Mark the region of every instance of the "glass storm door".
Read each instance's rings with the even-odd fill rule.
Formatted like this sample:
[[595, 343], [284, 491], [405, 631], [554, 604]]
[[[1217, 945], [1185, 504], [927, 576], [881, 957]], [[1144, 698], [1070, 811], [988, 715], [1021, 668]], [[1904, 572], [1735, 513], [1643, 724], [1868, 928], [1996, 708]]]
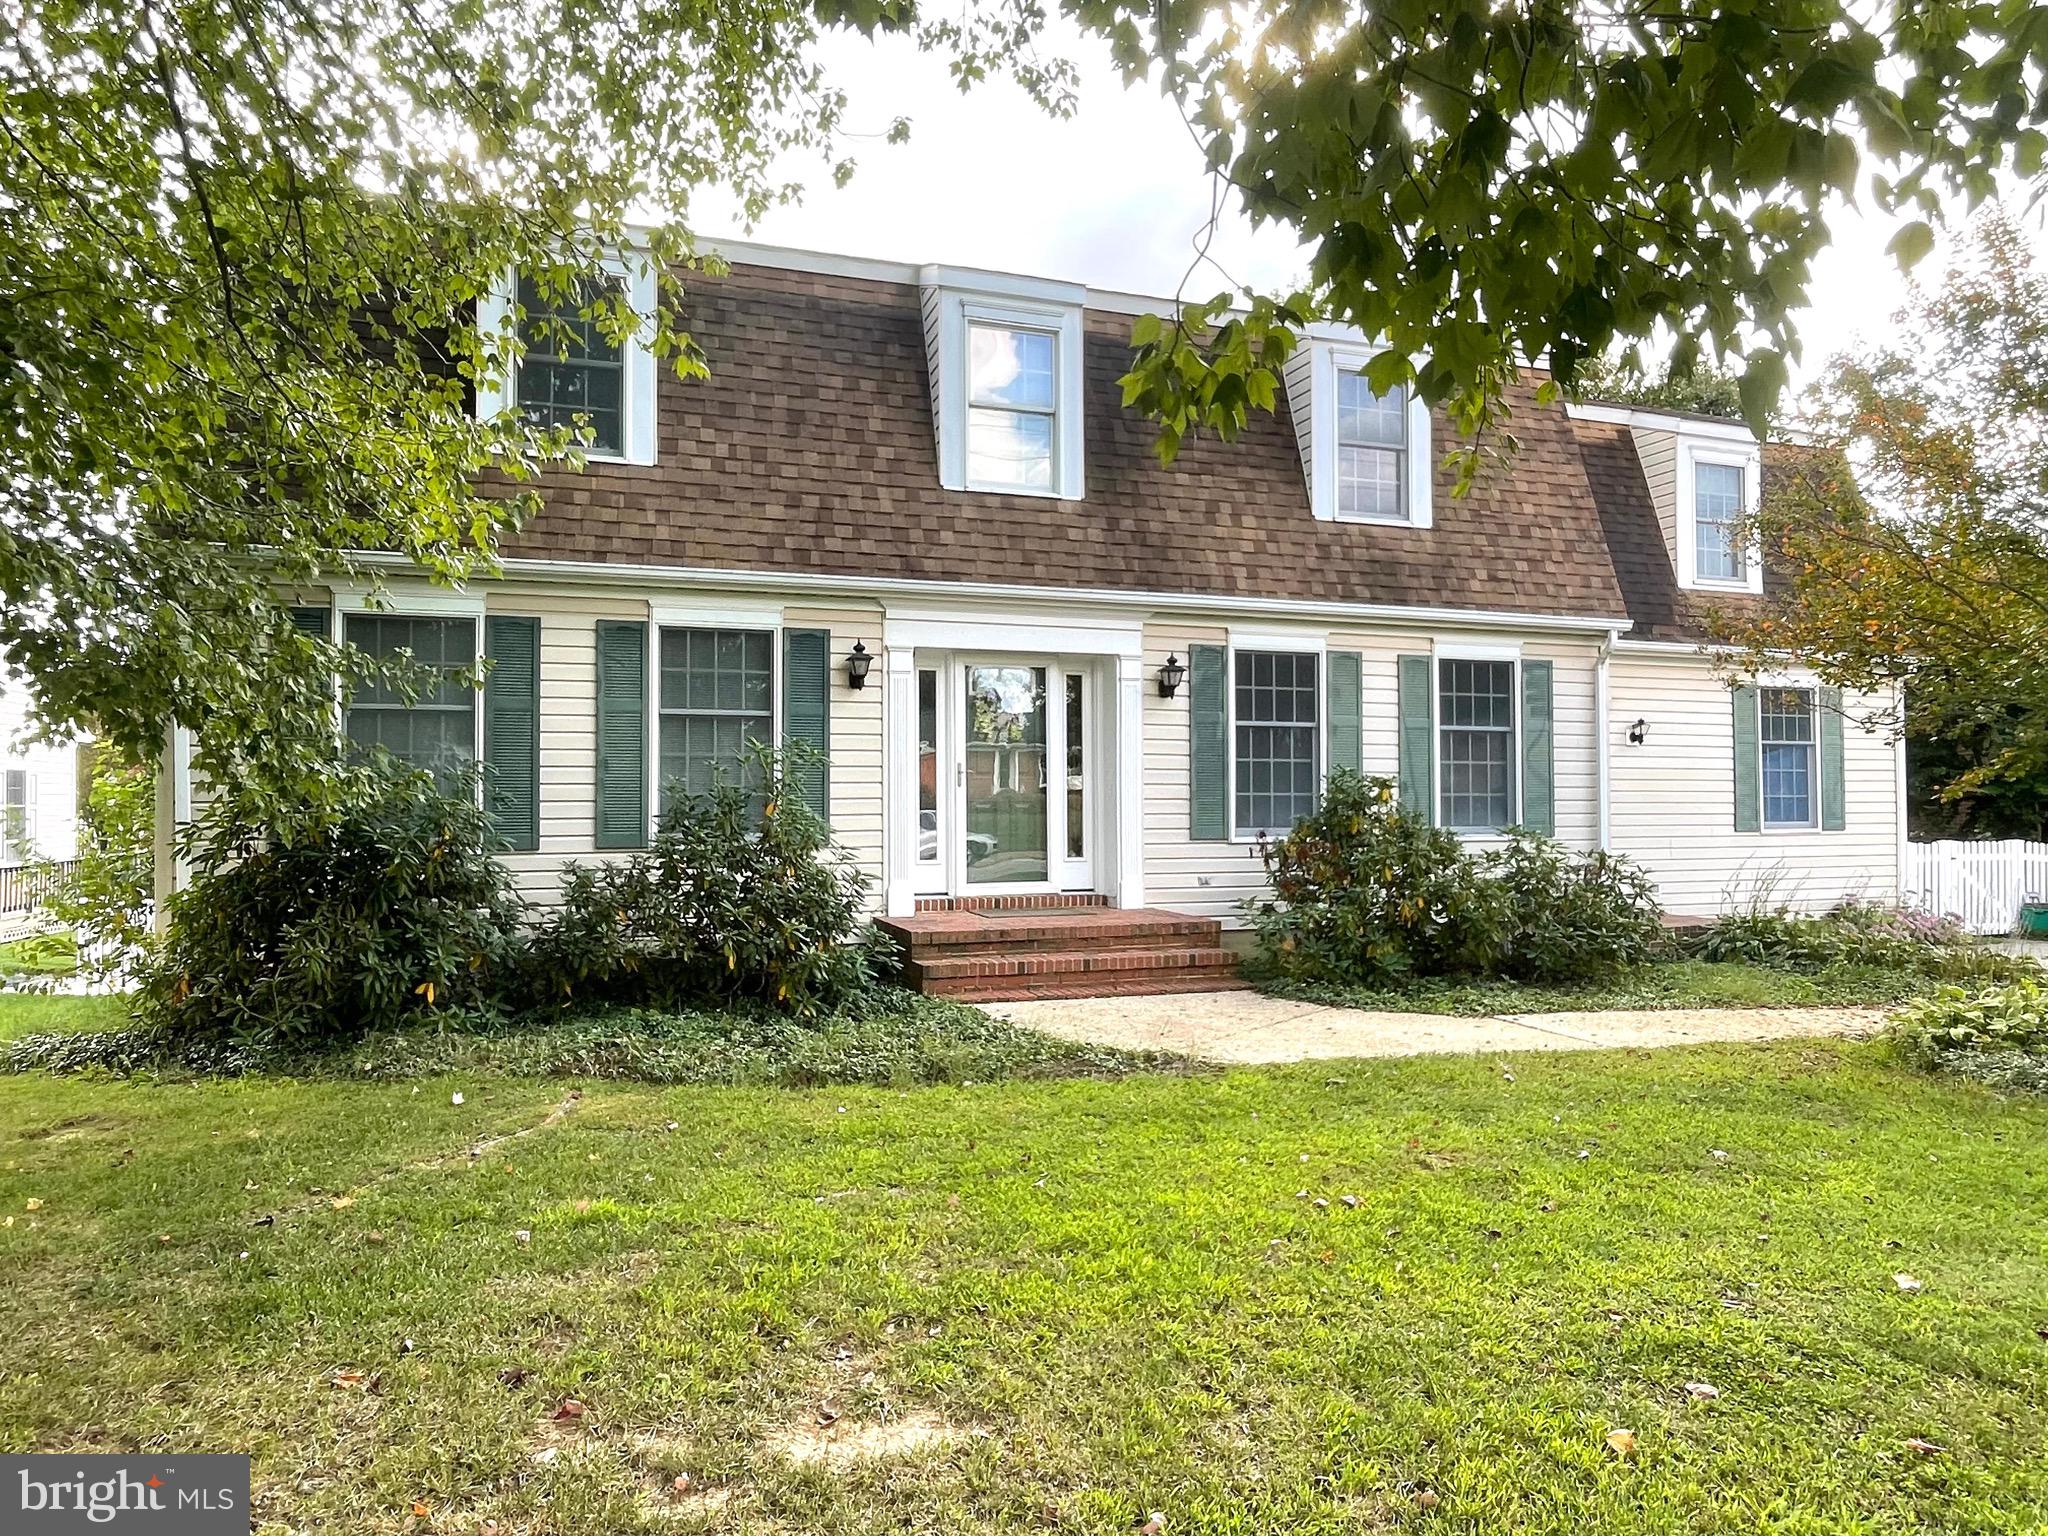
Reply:
[[1052, 737], [1055, 728], [1046, 666], [972, 663], [963, 666], [963, 745], [961, 767], [962, 872], [966, 888], [993, 885], [1048, 885], [1051, 881]]

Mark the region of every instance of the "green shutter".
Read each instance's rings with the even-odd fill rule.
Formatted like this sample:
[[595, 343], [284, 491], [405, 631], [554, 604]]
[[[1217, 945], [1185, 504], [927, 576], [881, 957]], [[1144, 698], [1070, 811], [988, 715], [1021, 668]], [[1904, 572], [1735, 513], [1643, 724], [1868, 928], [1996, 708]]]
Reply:
[[1753, 684], [1732, 689], [1734, 774], [1734, 830], [1739, 833], [1755, 833], [1761, 830], [1759, 719], [1759, 690]]
[[1522, 826], [1551, 837], [1555, 832], [1553, 700], [1553, 664], [1547, 660], [1525, 660], [1522, 664]]
[[299, 632], [314, 638], [324, 640], [332, 638], [332, 610], [325, 606], [294, 605], [288, 609], [291, 624]]
[[1844, 769], [1842, 697], [1839, 688], [1821, 688], [1818, 693], [1821, 827], [1824, 831], [1844, 830], [1846, 803]]
[[647, 773], [647, 624], [637, 621], [599, 621], [596, 625], [597, 671], [596, 815], [595, 846], [600, 849], [629, 849], [645, 846], [648, 828]]
[[1328, 725], [1328, 766], [1331, 771], [1344, 770], [1357, 774], [1362, 769], [1362, 655], [1355, 652], [1330, 652], [1327, 657]]
[[1398, 779], [1399, 806], [1405, 812], [1433, 823], [1436, 819], [1433, 777], [1433, 737], [1432, 658], [1427, 655], [1404, 655], [1398, 658], [1399, 712]]
[[533, 851], [539, 847], [539, 618], [491, 615], [486, 621], [486, 655], [491, 664], [484, 688], [484, 746], [487, 775], [486, 800], [499, 834], [514, 851]]
[[1190, 837], [1196, 840], [1220, 840], [1228, 838], [1228, 774], [1226, 652], [1222, 646], [1194, 645], [1189, 647], [1190, 729]]
[[783, 726], [785, 741], [813, 749], [793, 772], [805, 802], [820, 819], [829, 821], [829, 778], [831, 667], [832, 639], [829, 629], [791, 629], [784, 633]]

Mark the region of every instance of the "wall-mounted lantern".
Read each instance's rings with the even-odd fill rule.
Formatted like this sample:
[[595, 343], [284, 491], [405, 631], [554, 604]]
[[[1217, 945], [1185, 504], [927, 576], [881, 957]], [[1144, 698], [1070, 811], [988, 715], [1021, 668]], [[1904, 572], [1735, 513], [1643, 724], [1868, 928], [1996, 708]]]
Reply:
[[846, 661], [848, 684], [851, 689], [858, 690], [863, 689], [874, 658], [867, 651], [863, 642], [857, 641]]
[[1173, 699], [1186, 676], [1187, 669], [1178, 659], [1176, 655], [1170, 653], [1168, 658], [1158, 674], [1159, 693], [1162, 698]]
[[1641, 746], [1646, 743], [1648, 730], [1647, 720], [1639, 718], [1628, 729], [1627, 742], [1632, 746]]

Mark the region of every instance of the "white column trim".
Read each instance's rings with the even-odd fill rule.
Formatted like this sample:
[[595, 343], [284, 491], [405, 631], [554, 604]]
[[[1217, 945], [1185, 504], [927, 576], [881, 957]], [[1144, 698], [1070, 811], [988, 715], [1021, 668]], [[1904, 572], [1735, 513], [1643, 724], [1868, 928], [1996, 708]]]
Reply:
[[1115, 829], [1116, 868], [1112, 885], [1112, 899], [1120, 909], [1142, 908], [1147, 904], [1144, 859], [1144, 696], [1145, 666], [1143, 656], [1120, 655], [1117, 659], [1115, 757], [1116, 770]]
[[908, 646], [892, 644], [885, 646], [883, 657], [884, 715], [885, 719], [884, 772], [885, 916], [909, 916], [915, 912], [917, 877], [915, 864], [918, 839], [916, 687], [915, 650]]

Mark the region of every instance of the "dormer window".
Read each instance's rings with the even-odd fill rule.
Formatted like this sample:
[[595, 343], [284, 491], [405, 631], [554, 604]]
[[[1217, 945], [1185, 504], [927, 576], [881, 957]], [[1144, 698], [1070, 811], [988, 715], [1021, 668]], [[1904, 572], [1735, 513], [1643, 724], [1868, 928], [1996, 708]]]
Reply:
[[1314, 517], [1321, 521], [1370, 523], [1422, 529], [1432, 526], [1432, 469], [1430, 413], [1426, 405], [1400, 386], [1383, 395], [1374, 392], [1365, 371], [1378, 350], [1358, 339], [1356, 333], [1331, 326], [1311, 335], [1290, 357], [1284, 369], [1284, 381]]
[[[541, 428], [564, 427], [577, 434], [580, 449], [589, 460], [647, 465], [655, 463], [656, 364], [650, 343], [657, 294], [654, 271], [636, 257], [626, 256], [602, 264], [565, 291], [542, 287], [530, 273], [511, 274], [479, 304], [479, 329], [487, 339], [517, 339], [521, 354], [501, 383], [478, 388], [476, 400], [478, 419], [489, 421], [514, 412]], [[593, 310], [618, 295], [643, 320], [639, 332], [614, 340]]]
[[1397, 389], [1385, 396], [1375, 394], [1361, 371], [1345, 370], [1337, 374], [1338, 456], [1337, 514], [1340, 519], [1407, 521], [1403, 466], [1407, 437], [1407, 402], [1405, 392]]
[[1694, 492], [1696, 555], [1696, 574], [1701, 581], [1740, 583], [1746, 582], [1746, 562], [1737, 537], [1745, 506], [1743, 466], [1735, 464], [1696, 459], [1694, 466]]
[[617, 280], [586, 278], [565, 295], [549, 299], [531, 277], [522, 273], [518, 286], [519, 334], [524, 351], [514, 374], [514, 397], [518, 409], [537, 426], [570, 428], [591, 452], [615, 456], [624, 448], [626, 348], [610, 338], [593, 311], [617, 297]]
[[1087, 291], [1077, 285], [934, 265], [921, 270], [921, 299], [940, 483], [946, 490], [1079, 499], [1084, 495], [1082, 385], [1084, 360], [1082, 319]]
[[967, 478], [972, 486], [1048, 493], [1054, 488], [1058, 407], [1058, 337], [1050, 332], [976, 321], [968, 324]]

